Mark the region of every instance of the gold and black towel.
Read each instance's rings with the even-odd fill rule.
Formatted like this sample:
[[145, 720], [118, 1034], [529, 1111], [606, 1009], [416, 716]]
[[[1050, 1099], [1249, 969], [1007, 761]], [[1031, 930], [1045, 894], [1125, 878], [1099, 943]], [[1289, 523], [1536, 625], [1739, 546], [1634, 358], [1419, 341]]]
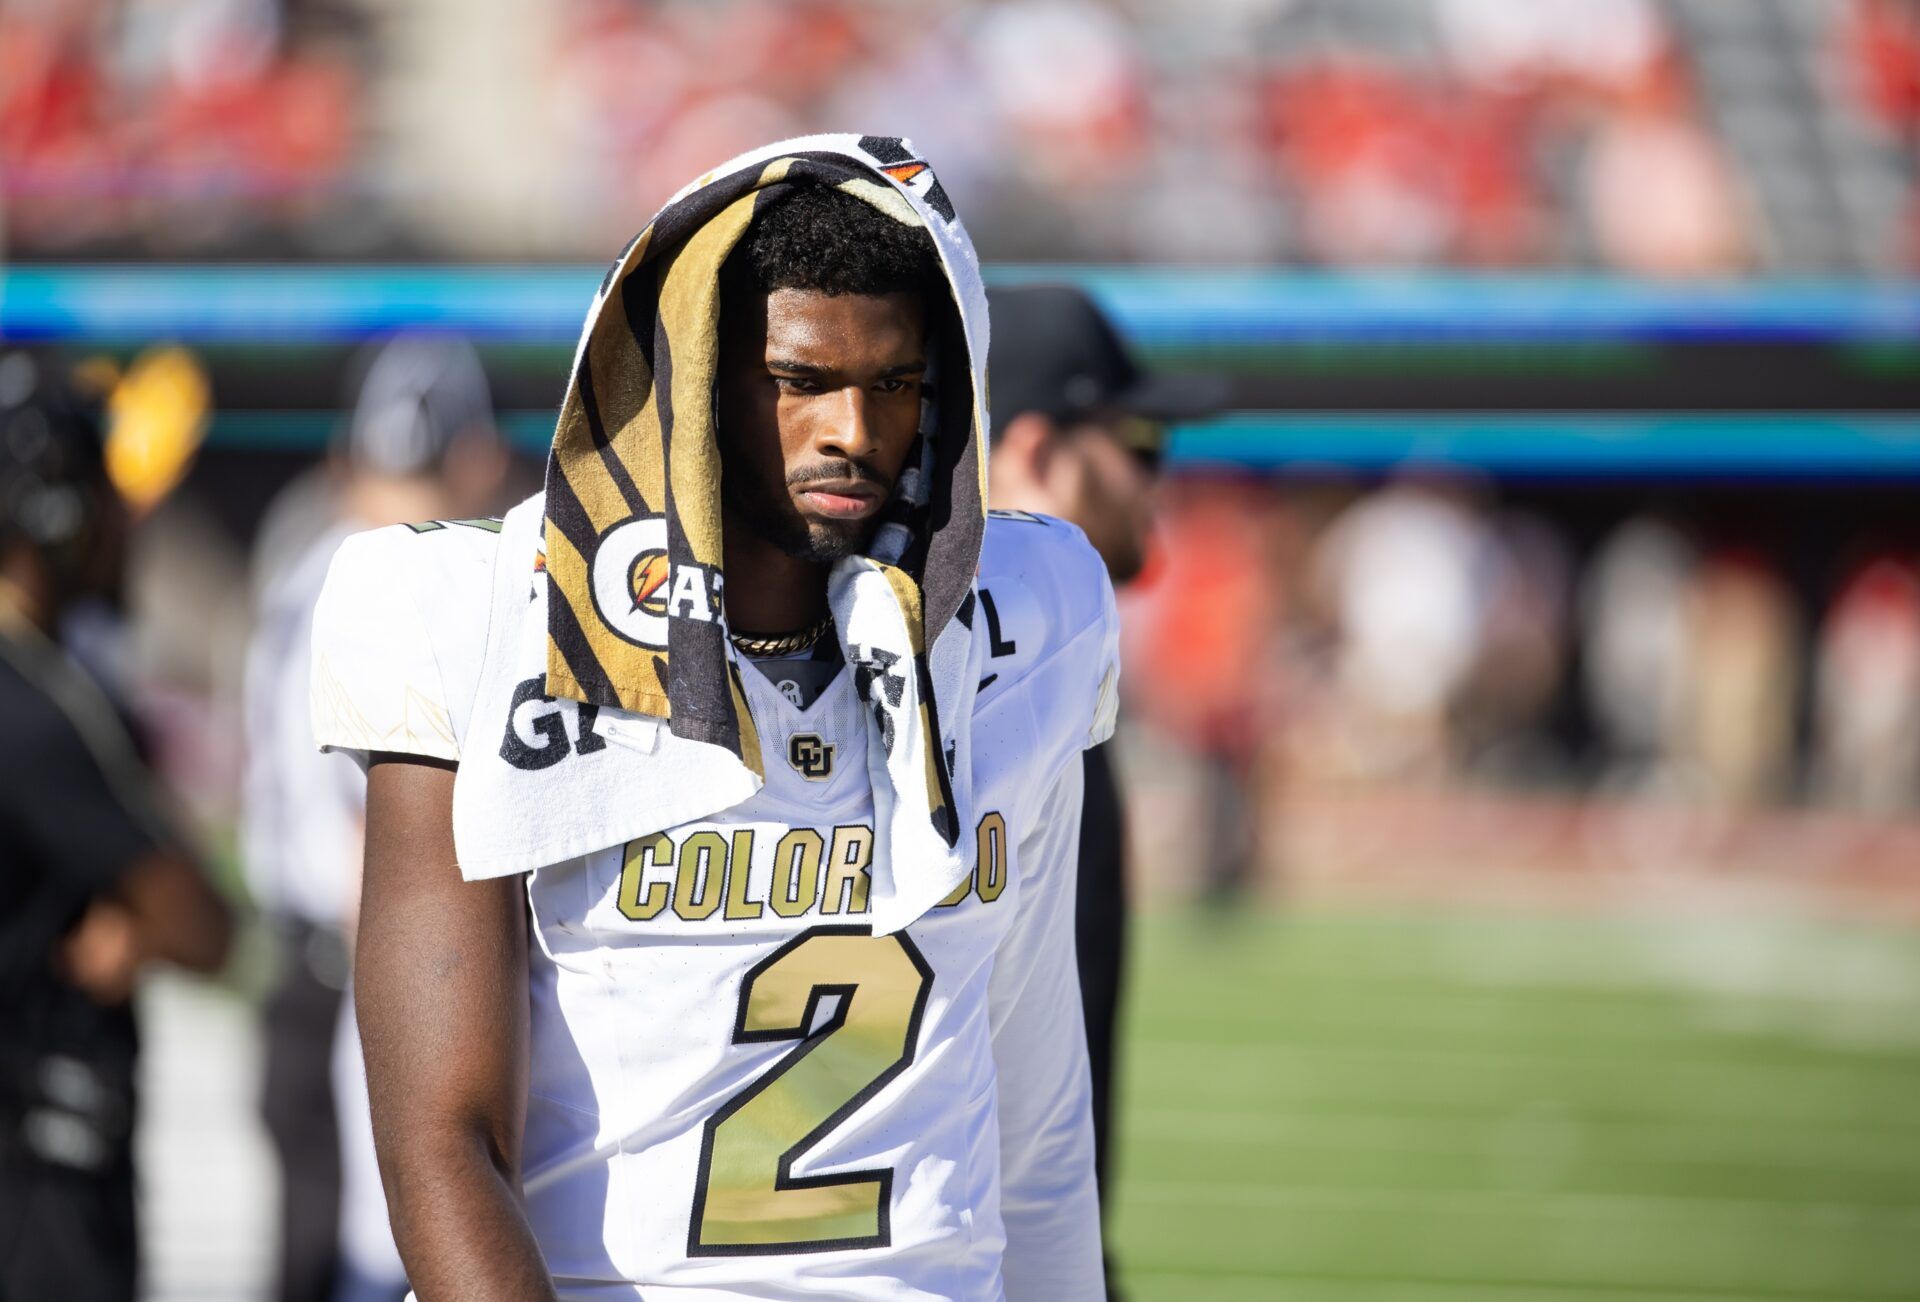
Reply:
[[[721, 748], [751, 772], [753, 789], [763, 780], [759, 743], [725, 627], [719, 457], [714, 429], [721, 269], [756, 212], [807, 185], [834, 185], [931, 234], [952, 292], [930, 329], [930, 374], [919, 436], [868, 554], [838, 562], [828, 583], [837, 629], [872, 724], [877, 844], [915, 861], [913, 899], [971, 867], [969, 841], [958, 834], [969, 806], [967, 724], [971, 711], [970, 597], [984, 526], [986, 308], [976, 255], [932, 169], [898, 138], [836, 134], [784, 142], [741, 156], [682, 190], [624, 250], [601, 284], [582, 331], [547, 470], [541, 538], [545, 556], [545, 693], [558, 700], [658, 719], [675, 740]], [[684, 818], [686, 791], [669, 803]]]

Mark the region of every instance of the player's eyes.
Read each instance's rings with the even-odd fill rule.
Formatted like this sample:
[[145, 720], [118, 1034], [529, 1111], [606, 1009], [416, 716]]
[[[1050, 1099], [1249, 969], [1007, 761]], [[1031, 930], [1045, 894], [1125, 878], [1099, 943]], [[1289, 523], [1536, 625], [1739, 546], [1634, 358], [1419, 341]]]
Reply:
[[[805, 377], [776, 375], [772, 376], [779, 392], [803, 395], [816, 395], [827, 391], [827, 386], [817, 379]], [[888, 377], [877, 382], [873, 387], [876, 392], [891, 395], [904, 393], [916, 389], [920, 382], [917, 377]]]

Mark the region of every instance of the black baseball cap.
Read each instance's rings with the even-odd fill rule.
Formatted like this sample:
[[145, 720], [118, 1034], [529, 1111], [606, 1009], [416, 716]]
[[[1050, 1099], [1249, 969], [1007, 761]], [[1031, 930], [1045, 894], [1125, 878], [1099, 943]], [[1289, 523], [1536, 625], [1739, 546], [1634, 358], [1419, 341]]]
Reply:
[[367, 352], [343, 443], [347, 460], [363, 470], [392, 475], [433, 473], [456, 438], [475, 433], [491, 435], [495, 428], [491, 395], [484, 368], [473, 346], [459, 337], [415, 333], [398, 335]]
[[[1228, 405], [1228, 385], [1222, 377], [1202, 374], [1146, 373], [1135, 363], [1114, 327], [1086, 292], [1067, 284], [1037, 284], [989, 288], [987, 292], [991, 329], [989, 368], [990, 400], [995, 435], [1018, 415], [1036, 411], [1062, 424], [1089, 417], [1117, 415], [1136, 418], [1135, 426], [1154, 439], [1158, 425], [1216, 415]], [[1158, 453], [1157, 444], [1135, 450]]]

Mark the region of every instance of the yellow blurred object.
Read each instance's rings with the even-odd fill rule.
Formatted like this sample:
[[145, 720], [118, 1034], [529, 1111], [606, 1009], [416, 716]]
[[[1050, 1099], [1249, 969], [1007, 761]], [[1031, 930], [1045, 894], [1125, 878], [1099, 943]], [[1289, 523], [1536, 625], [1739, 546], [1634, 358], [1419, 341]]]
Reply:
[[106, 467], [117, 492], [138, 516], [158, 505], [181, 482], [206, 434], [210, 411], [210, 385], [198, 360], [184, 348], [171, 346], [151, 350], [137, 357], [107, 397]]

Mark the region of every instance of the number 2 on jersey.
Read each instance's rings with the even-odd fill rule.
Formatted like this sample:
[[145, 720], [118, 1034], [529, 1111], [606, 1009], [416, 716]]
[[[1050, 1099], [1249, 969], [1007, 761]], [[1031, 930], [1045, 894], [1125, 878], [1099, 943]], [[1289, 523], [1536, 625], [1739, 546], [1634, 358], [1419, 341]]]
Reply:
[[[688, 1254], [702, 1256], [795, 1253], [888, 1246], [893, 1170], [883, 1169], [801, 1177], [792, 1174], [792, 1164], [911, 1064], [933, 972], [904, 932], [877, 938], [862, 926], [819, 926], [797, 936], [750, 970], [743, 979], [733, 1033], [735, 1044], [799, 1040], [770, 1070], [720, 1108], [706, 1123], [690, 1226]], [[824, 999], [838, 1001], [822, 1025], [813, 1027]]]

